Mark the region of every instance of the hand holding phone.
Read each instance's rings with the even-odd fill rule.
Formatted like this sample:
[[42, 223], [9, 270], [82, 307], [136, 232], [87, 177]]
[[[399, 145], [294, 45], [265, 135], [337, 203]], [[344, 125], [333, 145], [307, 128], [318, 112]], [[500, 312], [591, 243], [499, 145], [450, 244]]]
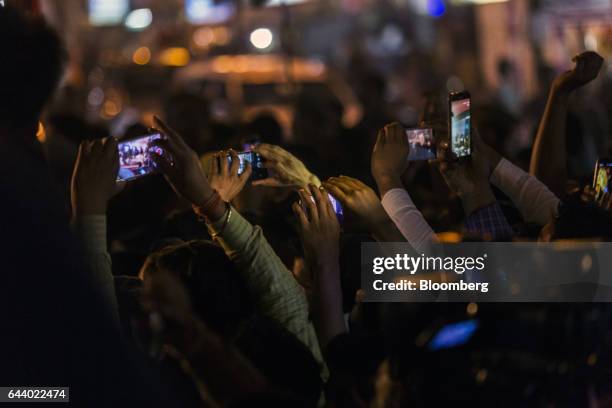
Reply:
[[311, 184], [319, 186], [321, 181], [312, 173], [308, 169], [301, 160], [279, 146], [262, 143], [254, 147], [254, 151], [260, 155], [265, 161], [265, 166], [269, 171], [268, 177], [254, 181], [253, 185], [276, 187], [281, 187], [304, 188]]
[[[342, 225], [344, 221], [344, 211], [342, 206], [340, 202], [334, 197], [329, 193], [327, 193], [327, 198], [331, 204], [333, 210], [335, 214], [339, 224]], [[308, 212], [306, 204], [300, 199], [299, 204], [302, 208], [305, 214], [309, 213]], [[314, 204], [315, 200], [314, 197], [310, 194], [310, 199]]]
[[449, 128], [451, 153], [459, 160], [469, 158], [472, 153], [471, 128], [471, 100], [469, 92], [463, 91], [464, 92], [452, 93], [448, 96], [449, 106]]
[[372, 153], [371, 164], [371, 168], [372, 174], [378, 186], [379, 192], [382, 197], [389, 190], [396, 188], [402, 188], [401, 177], [406, 170], [409, 163], [407, 159], [410, 152], [410, 147], [405, 129], [400, 123], [393, 123], [387, 125], [379, 131], [375, 145]]
[[252, 174], [252, 167], [249, 161], [244, 160], [240, 160], [238, 153], [232, 150], [227, 151], [222, 151], [214, 154], [212, 158], [211, 169], [209, 180], [212, 188], [217, 191], [224, 202], [231, 202], [242, 190]]
[[239, 164], [238, 169], [238, 175], [240, 175], [246, 170], [247, 163], [251, 165], [252, 171], [250, 178], [252, 181], [264, 179], [268, 177], [268, 173], [267, 168], [265, 168], [262, 156], [260, 154], [253, 151], [244, 151], [236, 154], [235, 158], [230, 155], [226, 156], [229, 164], [232, 165], [233, 160], [238, 160]]
[[119, 163], [116, 138], [107, 138], [102, 140], [85, 141], [80, 144], [71, 181], [71, 200], [73, 216], [92, 215], [102, 215], [106, 213], [107, 204], [111, 197], [117, 193], [123, 187], [123, 183], [116, 182]]

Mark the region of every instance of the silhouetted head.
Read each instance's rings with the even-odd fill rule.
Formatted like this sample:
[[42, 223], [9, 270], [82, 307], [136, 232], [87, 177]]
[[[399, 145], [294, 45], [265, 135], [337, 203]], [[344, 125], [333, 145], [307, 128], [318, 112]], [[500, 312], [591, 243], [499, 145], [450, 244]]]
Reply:
[[57, 86], [61, 77], [66, 59], [66, 54], [59, 36], [42, 19], [28, 16], [9, 6], [0, 7], [0, 52], [2, 59], [0, 66], [0, 128], [31, 131], [32, 136], [36, 129], [37, 122], [45, 105], [51, 97]]
[[249, 294], [242, 278], [238, 271], [220, 247], [209, 241], [192, 241], [165, 247], [149, 255], [141, 271], [141, 277], [146, 281], [149, 273], [153, 272], [155, 268], [166, 270], [177, 275], [188, 290], [193, 309], [206, 324], [222, 335], [231, 335], [241, 322], [248, 318], [252, 313], [253, 308]]

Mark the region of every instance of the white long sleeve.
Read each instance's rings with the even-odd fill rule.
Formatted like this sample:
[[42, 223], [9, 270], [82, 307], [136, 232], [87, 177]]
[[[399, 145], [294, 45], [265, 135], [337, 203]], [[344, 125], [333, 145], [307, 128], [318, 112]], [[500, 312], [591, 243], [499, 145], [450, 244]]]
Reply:
[[558, 197], [553, 193], [540, 181], [535, 177], [530, 175], [507, 160], [502, 158], [490, 177], [490, 182], [504, 192], [513, 202], [526, 222], [541, 225], [546, 224], [553, 216], [557, 214], [558, 206], [560, 201]]
[[437, 236], [414, 204], [407, 191], [403, 189], [390, 189], [382, 198], [382, 202], [383, 208], [410, 245], [418, 252], [425, 252], [427, 248], [431, 243], [438, 242]]

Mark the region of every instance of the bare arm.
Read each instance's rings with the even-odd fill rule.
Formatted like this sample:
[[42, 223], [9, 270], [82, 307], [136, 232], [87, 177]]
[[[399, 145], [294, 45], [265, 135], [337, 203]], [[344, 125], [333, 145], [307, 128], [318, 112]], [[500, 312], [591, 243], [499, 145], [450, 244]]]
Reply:
[[560, 196], [564, 195], [567, 180], [566, 135], [566, 120], [570, 95], [575, 90], [594, 80], [599, 72], [603, 63], [603, 58], [594, 52], [585, 52], [572, 59], [577, 64], [574, 69], [566, 72], [556, 78], [550, 90], [545, 111], [539, 126], [531, 157], [530, 174], [536, 177], [546, 184], [554, 193]]

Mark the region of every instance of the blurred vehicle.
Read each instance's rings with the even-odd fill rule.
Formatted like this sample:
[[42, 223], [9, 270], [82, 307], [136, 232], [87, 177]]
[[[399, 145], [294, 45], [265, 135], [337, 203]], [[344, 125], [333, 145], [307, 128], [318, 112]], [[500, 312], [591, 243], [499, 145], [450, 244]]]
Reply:
[[288, 58], [278, 55], [268, 54], [264, 55], [223, 55], [214, 57], [205, 61], [197, 62], [176, 70], [173, 84], [181, 89], [205, 96], [212, 104], [212, 114], [216, 119], [223, 120], [234, 118], [244, 121], [249, 121], [263, 112], [272, 114], [282, 126], [285, 138], [290, 139], [293, 116], [293, 97], [303, 90], [331, 92], [343, 104], [343, 125], [350, 128], [356, 125], [361, 118], [362, 110], [357, 98], [344, 80], [319, 61], [301, 58]]

